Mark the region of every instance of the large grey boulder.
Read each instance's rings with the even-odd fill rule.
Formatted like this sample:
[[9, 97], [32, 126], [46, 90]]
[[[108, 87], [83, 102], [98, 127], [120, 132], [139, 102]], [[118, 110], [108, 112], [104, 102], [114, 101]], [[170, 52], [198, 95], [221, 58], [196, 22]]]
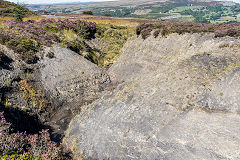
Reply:
[[113, 91], [104, 95], [103, 97], [92, 104], [82, 108], [82, 112], [72, 120], [65, 135], [64, 141], [68, 147], [72, 150], [76, 159], [86, 158], [93, 159], [149, 159], [182, 160], [190, 159], [199, 160], [207, 159], [211, 160], [216, 159], [227, 159], [236, 160], [240, 159], [240, 91], [240, 73], [239, 69], [240, 59], [239, 40], [228, 37], [214, 39], [212, 35], [189, 34], [179, 35], [173, 34], [166, 37], [160, 37], [156, 39], [152, 37], [145, 40], [135, 37], [128, 41], [118, 62], [110, 68], [109, 73], [115, 81], [125, 81]]
[[228, 45], [233, 46], [237, 44], [238, 40], [229, 37], [221, 38], [214, 38], [214, 34], [207, 34], [203, 36], [200, 34], [188, 34], [180, 35], [176, 34], [172, 34], [166, 37], [161, 37], [155, 38], [151, 36], [146, 40], [141, 39], [136, 36], [132, 38], [127, 42], [122, 50], [122, 53], [119, 59], [108, 71], [108, 72], [112, 79], [120, 82], [130, 80], [140, 75], [145, 74], [166, 66], [170, 66], [198, 54], [221, 52], [230, 53], [223, 47]]
[[66, 48], [60, 46], [46, 47], [39, 55], [43, 55], [39, 62], [39, 68], [35, 78], [39, 81], [38, 85], [44, 93], [53, 102], [51, 106], [52, 108], [50, 112], [51, 114], [50, 119], [47, 124], [51, 127], [56, 138], [56, 140], [60, 140], [59, 136], [62, 136], [68, 125], [73, 116], [79, 112], [82, 105], [88, 104], [99, 98], [106, 92], [106, 88], [110, 86], [111, 82], [110, 78], [106, 72], [102, 69], [89, 61], [82, 56]]
[[0, 45], [0, 104], [1, 102], [1, 101], [5, 100], [6, 93], [5, 93], [7, 89], [11, 84], [12, 83], [18, 79], [23, 73], [19, 68], [19, 64], [16, 60], [14, 56], [15, 56], [14, 52], [6, 47], [2, 45]]
[[[0, 44], [0, 107], [6, 104], [9, 107], [4, 110], [13, 109], [31, 115], [38, 117], [40, 122], [50, 129], [54, 140], [59, 141], [72, 117], [79, 112], [81, 106], [92, 102], [100, 97], [106, 92], [106, 88], [111, 85], [110, 77], [108, 75], [104, 70], [84, 58], [78, 54], [66, 48], [58, 46], [48, 47], [44, 47], [41, 51], [37, 53], [38, 61], [34, 64], [27, 64], [18, 57], [19, 55], [12, 50]], [[21, 131], [35, 129], [31, 127]], [[16, 125], [21, 127], [26, 123]], [[18, 123], [18, 118], [16, 118], [16, 122]], [[16, 116], [21, 118], [21, 115]]]
[[111, 82], [109, 77], [107, 73], [102, 69], [96, 65], [85, 59], [85, 58], [70, 50], [59, 46], [55, 46], [50, 48], [46, 48], [44, 51], [45, 54], [41, 62], [42, 67], [40, 69], [41, 81], [45, 90], [49, 92], [53, 97], [69, 102], [75, 101], [82, 102], [86, 102], [92, 101], [99, 97], [104, 90]]
[[9, 83], [11, 83], [13, 80], [18, 78], [20, 74], [19, 63], [16, 59], [16, 55], [13, 51], [9, 49], [5, 46], [0, 44], [0, 88], [5, 87], [6, 87], [6, 82]]

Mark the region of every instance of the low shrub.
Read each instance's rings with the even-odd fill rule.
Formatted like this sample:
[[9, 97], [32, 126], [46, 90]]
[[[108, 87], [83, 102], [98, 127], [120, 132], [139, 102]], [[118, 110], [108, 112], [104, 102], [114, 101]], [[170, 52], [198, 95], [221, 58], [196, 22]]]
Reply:
[[152, 24], [146, 24], [145, 23], [138, 25], [136, 28], [136, 34], [139, 35], [144, 32], [142, 32], [142, 31], [148, 28], [149, 30], [152, 29], [153, 29], [154, 25]]
[[27, 63], [35, 63], [37, 59], [36, 54], [37, 51], [39, 50], [41, 45], [36, 41], [32, 39], [25, 37], [19, 37], [17, 36], [6, 42], [6, 46], [12, 49], [17, 53], [19, 53], [19, 57]]
[[25, 6], [26, 5], [17, 4], [17, 5], [13, 7], [12, 12], [13, 12], [15, 16], [15, 20], [18, 22], [22, 22], [23, 21], [23, 17], [25, 16], [28, 11], [27, 7], [26, 9]]
[[0, 113], [0, 157], [3, 158], [3, 157], [7, 159], [14, 158], [27, 159], [25, 160], [32, 159], [50, 160], [61, 159], [71, 159], [69, 152], [67, 152], [64, 148], [62, 144], [58, 145], [50, 140], [50, 136], [47, 130], [43, 130], [38, 134], [32, 135], [28, 135], [25, 133], [13, 133], [11, 129], [11, 124], [6, 122], [3, 113]]
[[149, 28], [146, 28], [142, 30], [141, 31], [141, 35], [143, 39], [144, 39], [148, 38], [151, 34], [152, 28], [148, 27]]
[[83, 14], [88, 15], [93, 15], [93, 12], [91, 11], [84, 11]]
[[5, 0], [1, 0], [0, 3], [0, 8], [1, 6], [0, 13], [0, 17], [11, 17], [15, 16], [16, 20], [22, 20], [22, 17], [26, 15], [28, 16], [30, 15], [34, 15], [35, 13], [26, 8], [22, 5], [20, 4], [16, 4]]
[[104, 16], [111, 17], [113, 15], [109, 14], [105, 14]]
[[184, 34], [185, 33], [214, 33], [216, 38], [217, 37], [222, 37], [226, 36], [235, 37], [239, 37], [240, 35], [240, 25], [239, 23], [229, 24], [216, 24], [198, 23], [188, 22], [168, 21], [160, 21], [153, 24], [149, 23], [144, 23], [139, 25], [136, 29], [136, 33], [137, 35], [141, 35], [143, 39], [146, 39], [149, 35], [150, 32], [155, 29], [156, 30], [154, 33], [154, 37], [157, 37], [161, 32], [162, 36], [166, 36], [172, 33]]
[[[163, 28], [161, 31], [161, 36], [165, 37], [166, 36], [172, 33], [175, 33], [173, 32], [172, 32], [168, 29], [167, 28]], [[180, 35], [180, 32], [179, 33]], [[182, 33], [182, 32], [181, 31], [181, 33]]]
[[6, 21], [8, 28], [4, 30], [0, 30], [0, 43], [7, 46], [12, 49], [18, 54], [21, 59], [28, 63], [35, 63], [37, 60], [36, 54], [41, 48], [41, 46], [51, 46], [56, 43], [60, 43], [65, 44], [67, 40], [70, 47], [69, 48], [75, 51], [76, 49], [75, 39], [70, 41], [66, 39], [65, 35], [65, 31], [70, 31], [74, 34], [80, 39], [84, 40], [93, 38], [96, 32], [96, 24], [91, 22], [80, 21], [80, 20], [73, 21], [66, 19], [62, 20], [48, 19], [43, 19], [39, 21], [30, 20], [23, 22], [18, 23], [13, 21]]
[[[66, 19], [62, 20], [48, 19], [42, 19], [39, 21], [30, 20], [18, 23], [13, 21], [6, 21], [6, 26], [4, 30], [0, 30], [0, 43], [6, 45], [13, 50], [18, 53], [20, 58], [28, 63], [33, 63], [37, 62], [38, 58], [36, 53], [40, 50], [42, 46], [51, 46], [54, 44], [59, 43], [64, 46], [78, 53], [94, 63], [100, 66], [106, 66], [111, 64], [117, 59], [120, 52], [127, 39], [133, 36], [135, 31], [135, 27], [127, 27], [112, 25], [96, 25], [96, 23], [83, 21], [79, 20], [70, 20]], [[86, 42], [96, 37], [100, 39], [101, 46], [96, 46], [100, 49], [95, 48]], [[152, 29], [153, 25], [147, 25], [150, 27], [144, 31], [143, 30], [143, 34], [146, 38], [149, 36]]]
[[162, 30], [158, 29], [156, 30], [155, 30], [153, 34], [155, 39], [156, 38], [157, 38], [161, 32], [161, 31]]
[[89, 39], [94, 38], [94, 36], [96, 32], [96, 25], [95, 23], [91, 23], [82, 21], [77, 21], [77, 25], [76, 32], [77, 30], [77, 35], [85, 39]]

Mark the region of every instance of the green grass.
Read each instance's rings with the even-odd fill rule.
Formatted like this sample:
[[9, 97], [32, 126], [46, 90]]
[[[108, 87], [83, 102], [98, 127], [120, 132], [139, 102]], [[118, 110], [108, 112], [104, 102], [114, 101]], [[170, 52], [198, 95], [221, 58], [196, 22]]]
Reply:
[[[109, 14], [115, 17], [129, 17], [140, 18], [155, 19], [159, 18], [174, 15], [176, 14], [184, 16], [181, 18], [173, 19], [171, 20], [184, 21], [209, 22], [213, 23], [220, 22], [227, 22], [231, 19], [224, 20], [220, 17], [231, 16], [229, 17], [240, 14], [240, 5], [236, 3], [224, 2], [217, 2], [217, 5], [207, 5], [209, 4], [204, 5], [201, 3], [197, 3], [197, 2], [207, 2], [203, 0], [198, 0], [196, 3], [183, 2], [185, 1], [180, 2], [177, 0], [170, 4], [168, 0], [166, 3], [154, 3], [145, 5], [139, 5], [138, 1], [134, 2], [135, 3], [124, 1], [118, 1], [110, 3], [97, 3], [73, 5], [59, 5], [48, 7], [41, 6], [40, 9], [48, 11], [52, 13], [54, 12], [71, 13], [80, 14], [84, 11], [93, 11], [94, 14], [103, 16]], [[136, 10], [145, 10], [147, 9], [151, 9], [151, 12], [143, 15], [139, 15], [133, 14]], [[187, 11], [193, 12], [191, 13], [183, 13]], [[135, 4], [134, 8], [130, 7]], [[125, 5], [118, 5], [122, 3]], [[116, 11], [110, 11], [114, 9]]]
[[102, 48], [103, 56], [102, 54], [99, 60], [99, 66], [104, 67], [108, 66], [116, 62], [119, 57], [119, 56], [124, 44], [125, 44], [128, 39], [135, 35], [135, 27], [130, 27], [126, 28], [124, 27], [120, 27], [114, 26], [116, 27], [112, 27], [105, 25], [99, 25], [98, 28], [98, 30], [102, 30], [103, 31], [99, 34], [96, 34], [96, 38], [97, 37], [101, 39], [105, 42], [105, 44]]
[[193, 22], [195, 18], [193, 16], [189, 15], [183, 15], [181, 16], [183, 17], [179, 18], [173, 20], [180, 21], [189, 22]]
[[13, 151], [9, 151], [8, 153], [1, 155], [0, 160], [32, 160], [34, 159], [29, 156], [28, 155]]
[[203, 7], [201, 6], [180, 6], [182, 7], [177, 7], [171, 10], [170, 9], [170, 13], [177, 13], [187, 10], [192, 9], [192, 10], [196, 9], [200, 9]]

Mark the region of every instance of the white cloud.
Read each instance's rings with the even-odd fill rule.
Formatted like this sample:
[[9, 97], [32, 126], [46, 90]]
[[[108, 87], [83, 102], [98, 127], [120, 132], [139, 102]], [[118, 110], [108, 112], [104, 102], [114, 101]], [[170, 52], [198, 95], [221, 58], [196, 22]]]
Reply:
[[8, 0], [8, 1], [16, 3], [32, 4], [47, 4], [62, 3], [77, 2], [92, 2], [107, 1], [113, 1], [111, 0]]

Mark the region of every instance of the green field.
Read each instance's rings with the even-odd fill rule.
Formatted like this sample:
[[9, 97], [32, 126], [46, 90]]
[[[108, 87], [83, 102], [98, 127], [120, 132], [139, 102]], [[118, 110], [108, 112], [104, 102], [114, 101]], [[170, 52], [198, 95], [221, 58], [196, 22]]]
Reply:
[[94, 15], [108, 16], [117, 17], [132, 17], [137, 18], [160, 19], [164, 19], [182, 21], [186, 21], [214, 23], [228, 23], [239, 22], [239, 18], [236, 17], [240, 14], [240, 4], [232, 2], [214, 2], [201, 0], [197, 1], [182, 0], [168, 1], [143, 0], [137, 1], [133, 1], [129, 2], [125, 0], [121, 0], [113, 2], [89, 3], [84, 3], [72, 5], [73, 4], [65, 5], [41, 5], [29, 6], [29, 8], [35, 11], [42, 13], [62, 13], [81, 14], [86, 11], [92, 11]]

